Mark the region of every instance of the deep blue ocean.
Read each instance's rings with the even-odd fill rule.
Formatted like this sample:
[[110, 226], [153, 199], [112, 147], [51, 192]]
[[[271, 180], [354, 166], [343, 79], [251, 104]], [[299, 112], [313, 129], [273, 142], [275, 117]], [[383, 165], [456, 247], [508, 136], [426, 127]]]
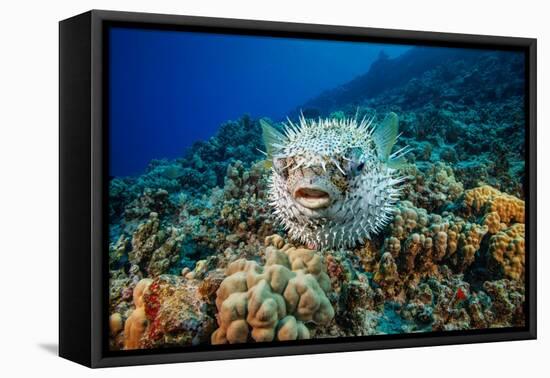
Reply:
[[293, 110], [326, 90], [339, 86], [366, 72], [383, 51], [389, 58], [396, 57], [411, 48], [407, 46], [337, 41], [327, 41], [254, 36], [224, 35], [190, 32], [113, 28], [110, 32], [110, 93], [110, 176], [140, 175], [151, 160], [165, 158], [171, 159], [183, 156], [187, 147], [198, 141], [212, 137], [223, 122], [237, 119], [246, 113], [253, 117], [269, 117], [275, 120], [282, 120]]

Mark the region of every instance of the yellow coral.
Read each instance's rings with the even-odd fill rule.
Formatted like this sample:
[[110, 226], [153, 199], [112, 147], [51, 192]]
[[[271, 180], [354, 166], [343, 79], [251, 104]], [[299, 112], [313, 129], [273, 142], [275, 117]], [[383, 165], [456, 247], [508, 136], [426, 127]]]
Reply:
[[435, 235], [434, 240], [434, 253], [435, 251], [434, 258], [439, 261], [444, 257], [445, 257], [448, 244], [448, 235], [446, 232], [442, 231], [438, 231]]
[[140, 348], [140, 342], [148, 323], [145, 313], [144, 307], [140, 307], [135, 309], [128, 318], [125, 323], [124, 332], [124, 349], [128, 350], [132, 349], [136, 349]]
[[312, 250], [301, 248], [298, 249], [290, 248], [285, 251], [290, 262], [292, 271], [298, 271], [300, 270], [313, 275], [321, 287], [326, 293], [330, 288], [330, 279], [324, 271], [324, 265], [321, 256]]
[[115, 313], [110, 316], [109, 321], [109, 325], [110, 331], [112, 335], [116, 335], [122, 330], [124, 322], [120, 313]]
[[334, 311], [325, 293], [313, 275], [305, 273], [299, 270], [294, 277], [290, 279], [284, 292], [284, 296], [288, 311], [293, 314], [299, 320], [306, 322], [313, 322], [317, 324], [327, 324], [334, 317]]
[[481, 240], [488, 230], [501, 229], [500, 217], [497, 212], [492, 212], [487, 215], [483, 226], [474, 223], [470, 223], [461, 218], [449, 213], [440, 214], [428, 214], [426, 210], [417, 208], [409, 201], [402, 201], [398, 206], [395, 219], [390, 225], [392, 234], [384, 240], [384, 252], [390, 252], [394, 259], [399, 257], [398, 262], [405, 271], [410, 272], [415, 269], [429, 271], [435, 269], [433, 262], [438, 262], [449, 258], [451, 263], [460, 269], [464, 269], [474, 261], [476, 252], [480, 249]]
[[467, 265], [471, 264], [475, 258], [475, 253], [480, 247], [481, 241], [486, 231], [480, 226], [476, 224], [464, 224], [462, 232], [459, 237], [459, 246], [461, 247], [463, 263]]
[[289, 340], [306, 339], [310, 339], [309, 329], [301, 322], [296, 320], [296, 318], [292, 316], [285, 316], [279, 323], [277, 333], [277, 339], [283, 341]]
[[507, 278], [518, 280], [523, 278], [525, 261], [525, 224], [517, 223], [491, 237], [489, 248], [491, 263], [499, 267]]
[[508, 224], [515, 222], [524, 223], [525, 211], [525, 202], [513, 196], [502, 192], [490, 186], [486, 185], [465, 191], [464, 198], [464, 202], [470, 212], [477, 214], [486, 214], [492, 212], [496, 212], [499, 216], [501, 222]]
[[247, 295], [248, 299], [247, 316], [246, 320], [252, 329], [251, 335], [254, 340], [258, 342], [263, 342], [272, 341], [275, 336], [275, 329], [278, 321], [286, 316], [286, 307], [285, 300], [282, 295], [272, 292], [271, 288], [265, 280], [261, 280], [248, 291]]
[[283, 238], [279, 235], [278, 234], [274, 234], [265, 238], [265, 245], [267, 246], [272, 245], [277, 248], [280, 249], [284, 246], [284, 242]]
[[133, 299], [135, 308], [127, 319], [124, 325], [124, 349], [136, 349], [140, 348], [140, 342], [148, 323], [145, 312], [145, 307], [143, 299], [143, 295], [153, 281], [150, 279], [141, 279], [133, 290]]
[[503, 228], [507, 227], [506, 226], [505, 224], [501, 223], [499, 213], [495, 211], [496, 212], [490, 212], [486, 214], [483, 220], [483, 225], [487, 227], [489, 233], [491, 234], [495, 234]]
[[144, 305], [143, 299], [143, 295], [146, 290], [152, 282], [152, 279], [145, 278], [145, 279], [140, 280], [133, 290], [133, 298], [134, 304], [136, 308], [143, 307]]
[[[237, 343], [245, 343], [250, 338], [257, 342], [263, 342], [276, 340], [292, 340], [309, 338], [309, 331], [304, 323], [311, 322], [318, 324], [327, 324], [334, 316], [334, 310], [325, 293], [331, 286], [321, 258], [315, 251], [289, 246], [285, 246], [280, 249], [272, 245], [266, 248], [266, 264], [262, 267], [257, 262], [240, 259], [230, 264], [226, 271], [227, 276], [222, 282], [218, 290], [216, 299], [218, 328], [212, 335], [211, 340], [212, 344]], [[279, 244], [277, 238], [269, 238], [265, 244]]]

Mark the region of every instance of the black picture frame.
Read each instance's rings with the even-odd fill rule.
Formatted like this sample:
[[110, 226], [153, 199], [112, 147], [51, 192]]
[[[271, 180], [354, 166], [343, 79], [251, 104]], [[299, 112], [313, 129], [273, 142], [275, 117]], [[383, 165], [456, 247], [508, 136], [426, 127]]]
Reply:
[[[536, 299], [536, 39], [352, 27], [136, 13], [93, 10], [60, 22], [59, 81], [60, 172], [59, 277], [59, 356], [90, 367], [101, 367], [289, 355], [488, 342], [536, 339]], [[108, 171], [107, 125], [108, 103], [105, 89], [108, 70], [106, 51], [108, 40], [106, 30], [113, 25], [138, 26], [142, 28], [190, 30], [257, 35], [431, 45], [440, 46], [515, 50], [524, 52], [526, 61], [526, 205], [526, 324], [524, 328], [439, 332], [319, 340], [220, 347], [200, 346], [178, 350], [166, 349], [142, 351], [109, 352], [106, 346], [108, 337], [107, 310], [108, 273], [106, 260], [108, 244], [107, 239], [108, 218], [106, 214]]]

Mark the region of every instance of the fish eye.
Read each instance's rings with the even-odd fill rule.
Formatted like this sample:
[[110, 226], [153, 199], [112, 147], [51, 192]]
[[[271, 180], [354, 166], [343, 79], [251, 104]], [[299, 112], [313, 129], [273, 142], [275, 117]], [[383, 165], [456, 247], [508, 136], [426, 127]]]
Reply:
[[347, 176], [352, 177], [354, 177], [360, 173], [363, 169], [365, 165], [365, 161], [355, 160], [350, 160], [347, 165], [346, 168]]

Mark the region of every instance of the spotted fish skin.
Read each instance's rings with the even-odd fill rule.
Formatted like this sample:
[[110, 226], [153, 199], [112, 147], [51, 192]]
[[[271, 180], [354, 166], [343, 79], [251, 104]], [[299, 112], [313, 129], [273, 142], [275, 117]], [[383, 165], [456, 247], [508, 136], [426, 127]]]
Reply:
[[269, 187], [269, 200], [277, 219], [292, 239], [323, 249], [352, 248], [377, 234], [391, 221], [400, 193], [400, 185], [404, 180], [395, 168], [409, 149], [402, 149], [391, 155], [391, 150], [397, 139], [397, 116], [391, 112], [382, 124], [374, 126], [372, 119], [358, 122], [356, 118], [308, 120], [301, 116], [298, 124], [289, 121], [284, 125], [282, 133], [264, 122], [262, 125], [268, 158], [272, 164]]

